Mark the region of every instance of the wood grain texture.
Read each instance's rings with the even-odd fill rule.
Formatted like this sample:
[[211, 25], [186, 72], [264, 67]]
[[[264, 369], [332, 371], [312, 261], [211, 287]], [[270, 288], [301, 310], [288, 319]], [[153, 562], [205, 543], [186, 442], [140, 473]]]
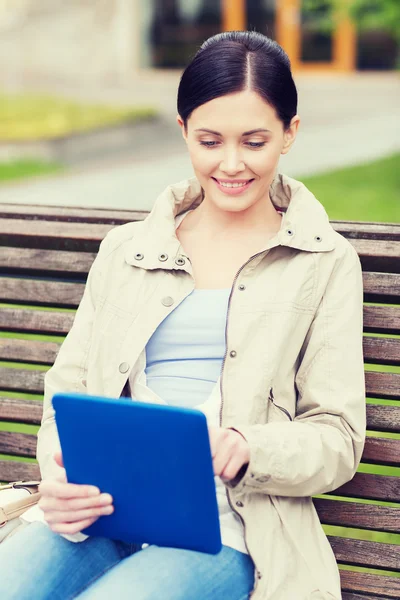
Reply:
[[25, 481], [30, 480], [40, 480], [41, 478], [39, 466], [34, 463], [30, 463], [14, 461], [0, 460], [0, 481], [9, 482], [23, 480]]
[[7, 454], [15, 456], [34, 458], [36, 457], [36, 450], [37, 440], [35, 435], [12, 432], [0, 431], [0, 454]]
[[373, 333], [400, 334], [400, 307], [372, 305], [364, 305], [363, 316], [364, 324], [363, 322], [364, 332]]
[[400, 337], [399, 339], [364, 337], [363, 341], [364, 361], [367, 363], [389, 365], [400, 365]]
[[121, 210], [105, 209], [98, 209], [82, 207], [65, 207], [38, 205], [3, 203], [0, 206], [0, 218], [4, 218], [21, 219], [25, 221], [33, 220], [96, 223], [118, 225], [133, 221], [143, 220], [149, 214], [148, 211]]
[[400, 477], [392, 476], [377, 475], [368, 473], [356, 473], [353, 479], [329, 494], [353, 498], [361, 498], [373, 500], [382, 500], [390, 502], [400, 502]]
[[95, 257], [95, 253], [85, 252], [72, 252], [57, 250], [47, 250], [32, 248], [27, 248], [0, 246], [0, 268], [3, 273], [10, 273], [25, 274], [40, 273], [43, 275], [52, 275], [57, 274], [78, 276], [79, 275], [85, 278]]
[[6, 331], [54, 335], [66, 335], [69, 331], [73, 323], [75, 313], [71, 312], [44, 311], [40, 310], [9, 308], [1, 308], [0, 313], [0, 329]]
[[[376, 598], [375, 594], [381, 599], [389, 598], [398, 600], [400, 597], [400, 578], [391, 577], [391, 576], [371, 574], [369, 573], [344, 570], [340, 570], [340, 574], [342, 590], [350, 594], [353, 592], [359, 592], [367, 594], [372, 594], [371, 598]], [[366, 597], [368, 598], [368, 596], [362, 596], [362, 600]], [[342, 598], [346, 598], [345, 594]]]
[[400, 304], [400, 274], [396, 273], [363, 272], [364, 301], [373, 302], [395, 304]]
[[0, 219], [0, 233], [1, 245], [28, 248], [35, 248], [92, 252], [97, 252], [101, 241], [113, 227], [113, 225], [105, 224], [97, 224], [74, 222], [75, 223], [52, 221], [13, 219]]
[[367, 423], [368, 429], [375, 431], [386, 431], [396, 433], [400, 433], [400, 406], [388, 406], [367, 404], [366, 408], [367, 412]]
[[357, 566], [375, 568], [380, 568], [393, 571], [400, 571], [400, 545], [389, 544], [332, 536], [328, 536], [337, 561], [343, 564], [347, 564]]
[[386, 399], [400, 399], [400, 374], [393, 373], [373, 372], [365, 372], [366, 391], [367, 397], [376, 397]]
[[349, 241], [356, 250], [360, 258], [363, 270], [374, 271], [380, 271], [396, 273], [400, 273], [400, 241], [384, 240], [373, 240], [349, 238]]
[[346, 592], [342, 594], [342, 600], [389, 600], [387, 599], [391, 597], [386, 596], [382, 597], [383, 596], [374, 596], [362, 594], [351, 592]]
[[40, 424], [43, 411], [43, 402], [39, 401], [24, 400], [15, 398], [0, 397], [0, 420], [38, 425]]
[[26, 279], [7, 277], [0, 277], [0, 302], [7, 303], [23, 303], [44, 306], [50, 306], [66, 308], [76, 308], [81, 300], [84, 291], [85, 283], [74, 283], [58, 281], [49, 281], [38, 279]]
[[42, 394], [44, 391], [44, 381], [45, 371], [31, 371], [26, 369], [8, 368], [0, 367], [0, 389], [7, 391], [20, 392], [28, 392], [36, 394]]
[[360, 504], [353, 502], [319, 498], [314, 498], [313, 501], [319, 515], [321, 522], [328, 525], [342, 526], [388, 532], [400, 533], [400, 508], [395, 508], [370, 504]]
[[342, 221], [332, 220], [331, 224], [335, 230], [349, 239], [368, 239], [400, 241], [400, 225], [396, 223], [360, 222], [356, 221]]
[[362, 457], [362, 462], [392, 466], [400, 466], [400, 439], [390, 439], [374, 437], [367, 437]]
[[44, 342], [32, 340], [27, 340], [0, 338], [0, 361], [9, 361], [48, 365], [52, 365], [54, 362], [60, 348], [60, 344], [52, 342]]

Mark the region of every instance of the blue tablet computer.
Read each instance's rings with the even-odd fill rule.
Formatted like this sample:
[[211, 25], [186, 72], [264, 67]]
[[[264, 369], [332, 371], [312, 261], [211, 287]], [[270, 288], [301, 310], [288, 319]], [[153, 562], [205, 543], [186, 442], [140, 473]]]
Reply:
[[94, 485], [113, 496], [114, 512], [110, 515], [102, 516], [82, 533], [135, 543], [143, 543], [194, 550], [214, 554], [222, 549], [216, 492], [206, 417], [201, 411], [164, 405], [150, 404], [123, 398], [117, 399], [69, 393], [56, 393], [52, 399], [68, 482]]

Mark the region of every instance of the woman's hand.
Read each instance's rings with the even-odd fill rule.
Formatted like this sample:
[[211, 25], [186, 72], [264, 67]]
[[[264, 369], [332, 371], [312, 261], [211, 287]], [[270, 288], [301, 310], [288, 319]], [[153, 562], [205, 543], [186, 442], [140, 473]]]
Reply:
[[250, 459], [250, 449], [248, 444], [244, 437], [234, 430], [218, 427], [208, 426], [212, 458], [213, 458], [214, 475], [218, 476], [224, 481], [229, 481], [235, 477], [243, 465], [249, 463]]
[[[63, 474], [55, 480], [43, 480], [39, 486], [41, 497], [38, 504], [43, 511], [45, 520], [54, 532], [64, 534], [74, 534], [91, 525], [102, 515], [110, 515], [114, 509], [112, 505], [113, 500], [110, 494], [101, 494], [99, 489], [93, 486], [68, 483], [64, 469]], [[64, 467], [61, 452], [57, 452], [54, 456], [56, 462], [60, 467]]]

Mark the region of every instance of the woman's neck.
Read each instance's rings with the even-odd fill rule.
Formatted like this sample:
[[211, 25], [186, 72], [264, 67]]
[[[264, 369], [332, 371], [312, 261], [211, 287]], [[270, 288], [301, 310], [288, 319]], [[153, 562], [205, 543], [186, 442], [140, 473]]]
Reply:
[[206, 239], [212, 240], [216, 238], [220, 239], [233, 240], [249, 236], [257, 237], [258, 234], [263, 237], [267, 234], [272, 235], [279, 231], [282, 217], [276, 210], [272, 203], [269, 199], [261, 204], [252, 206], [248, 210], [239, 212], [227, 211], [222, 210], [204, 198], [203, 202], [195, 209], [190, 212], [182, 222], [182, 229], [187, 231], [194, 230], [199, 234]]

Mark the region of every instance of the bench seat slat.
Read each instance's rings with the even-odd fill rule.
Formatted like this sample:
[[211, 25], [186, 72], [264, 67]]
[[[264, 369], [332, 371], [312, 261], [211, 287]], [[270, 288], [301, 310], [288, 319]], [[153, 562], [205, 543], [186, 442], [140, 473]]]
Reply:
[[77, 274], [86, 276], [95, 257], [95, 253], [85, 252], [74, 252], [47, 250], [32, 248], [8, 247], [0, 246], [0, 269], [6, 272], [12, 271], [13, 272], [26, 274], [39, 271], [44, 274], [48, 272], [53, 273], [66, 273]]
[[36, 457], [36, 450], [37, 440], [36, 435], [4, 431], [0, 431], [0, 454], [6, 454], [23, 457], [34, 458]]
[[[66, 313], [53, 311], [49, 312], [12, 308], [2, 308], [0, 312], [0, 329], [11, 331], [25, 331], [34, 333], [67, 334], [73, 322], [73, 313]], [[379, 306], [364, 305], [364, 330], [373, 333], [400, 334], [400, 308]]]
[[384, 338], [364, 337], [363, 341], [364, 359], [366, 363], [371, 363], [389, 365], [400, 365], [400, 339], [394, 338]]
[[[59, 281], [49, 281], [38, 279], [26, 279], [7, 277], [0, 277], [0, 302], [21, 302], [56, 306], [75, 307], [79, 304], [84, 288], [84, 283], [74, 283]], [[366, 301], [370, 301], [395, 302], [399, 303], [400, 293], [400, 274], [370, 273], [364, 273], [364, 288]]]
[[313, 501], [319, 515], [321, 522], [328, 525], [345, 526], [354, 528], [367, 529], [396, 533], [400, 533], [400, 506], [397, 508], [368, 504], [359, 504], [355, 502], [342, 501], [320, 498], [315, 498]]
[[6, 368], [0, 367], [0, 374], [1, 372], [0, 383], [1, 389], [16, 392], [27, 392], [37, 394], [42, 394], [44, 391], [44, 381], [45, 371], [37, 371], [24, 369], [10, 368]]
[[377, 302], [399, 304], [400, 300], [400, 274], [396, 273], [389, 273], [371, 272], [363, 272], [364, 300], [368, 302]]
[[352, 480], [341, 486], [335, 490], [330, 492], [331, 495], [353, 498], [358, 498], [370, 500], [381, 500], [389, 502], [400, 502], [400, 477], [393, 476], [379, 475], [368, 473], [357, 472]]
[[349, 242], [353, 245], [360, 258], [363, 270], [368, 271], [380, 271], [398, 273], [400, 272], [400, 242], [390, 240], [370, 240], [349, 238]]
[[364, 332], [373, 333], [400, 334], [400, 307], [373, 305], [364, 305], [363, 316], [363, 320]]
[[349, 593], [346, 592], [342, 594], [342, 600], [387, 600], [388, 596], [382, 597], [375, 596], [353, 593], [351, 592]]
[[366, 411], [367, 409], [367, 425], [370, 430], [386, 432], [400, 432], [400, 404], [399, 406], [367, 404]]
[[[22, 400], [15, 398], [0, 397], [0, 419], [12, 421], [20, 421], [26, 423], [40, 424], [42, 402], [38, 401]], [[369, 429], [373, 430], [394, 432], [400, 431], [400, 406], [367, 405], [367, 420]], [[40, 408], [40, 414], [36, 411]], [[33, 408], [37, 405], [38, 409]]]
[[53, 342], [44, 342], [31, 340], [27, 340], [0, 338], [0, 360], [3, 361], [5, 360], [17, 362], [23, 362], [39, 364], [52, 365], [54, 362], [61, 345]]
[[43, 401], [25, 400], [14, 398], [0, 397], [0, 420], [6, 421], [40, 425], [43, 409]]
[[0, 218], [0, 232], [2, 245], [9, 245], [15, 247], [53, 249], [60, 249], [60, 250], [80, 248], [84, 251], [96, 252], [100, 242], [113, 227], [114, 225], [93, 223], [75, 223], [39, 220], [3, 219]]
[[390, 544], [332, 536], [327, 536], [330, 542], [337, 560], [340, 563], [363, 567], [378, 568], [394, 571], [400, 571], [400, 545]]
[[380, 598], [385, 598], [396, 599], [400, 598], [400, 578], [383, 575], [371, 574], [372, 573], [344, 570], [340, 570], [340, 576], [342, 589], [349, 593], [358, 592], [376, 595]]
[[59, 281], [49, 281], [37, 279], [26, 279], [7, 277], [0, 277], [0, 302], [35, 304], [45, 306], [53, 306], [67, 308], [76, 308], [82, 297], [85, 285], [84, 283], [74, 283]]
[[373, 437], [367, 437], [362, 457], [362, 462], [392, 466], [400, 466], [400, 439], [392, 439]]
[[[148, 215], [148, 211], [140, 210], [118, 210], [95, 208], [73, 207], [65, 207], [38, 205], [3, 203], [0, 206], [0, 218], [8, 218], [28, 220], [60, 221], [73, 222], [116, 224], [123, 224], [130, 221], [142, 220]], [[376, 229], [377, 234], [381, 236], [391, 234], [391, 228], [384, 229], [380, 224]]]
[[370, 371], [365, 373], [366, 389], [367, 397], [376, 397], [386, 399], [400, 399], [400, 374], [395, 373], [375, 372]]
[[1, 308], [0, 313], [0, 329], [4, 331], [24, 332], [37, 334], [60, 335], [66, 335], [72, 326], [75, 315], [75, 312], [63, 312], [10, 308]]
[[39, 466], [34, 463], [21, 462], [8, 460], [0, 460], [0, 481], [6, 482], [24, 480], [39, 480], [41, 479]]

